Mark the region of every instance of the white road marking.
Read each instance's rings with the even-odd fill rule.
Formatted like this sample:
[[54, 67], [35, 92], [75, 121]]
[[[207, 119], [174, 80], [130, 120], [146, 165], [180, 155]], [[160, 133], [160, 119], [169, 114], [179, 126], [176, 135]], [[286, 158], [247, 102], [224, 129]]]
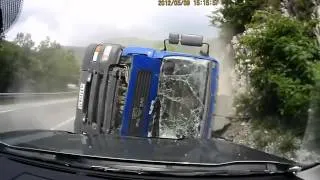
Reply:
[[12, 109], [1, 111], [0, 110], [0, 114], [3, 113], [5, 113], [17, 110], [20, 108], [15, 108], [17, 109]]
[[51, 128], [49, 129], [51, 130], [55, 130], [62, 127], [71, 122], [74, 121], [75, 117], [76, 116], [74, 116], [70, 118], [65, 121], [62, 122]]
[[[72, 98], [73, 99], [58, 100], [46, 102], [44, 103], [45, 102], [35, 103], [31, 103], [27, 104], [17, 105], [15, 106], [18, 106], [17, 108], [8, 109], [6, 110], [0, 111], [0, 115], [1, 113], [5, 113], [14, 111], [28, 108], [37, 107], [43, 106], [56, 104], [69, 102], [76, 101], [76, 99]], [[19, 106], [21, 106], [20, 108]]]

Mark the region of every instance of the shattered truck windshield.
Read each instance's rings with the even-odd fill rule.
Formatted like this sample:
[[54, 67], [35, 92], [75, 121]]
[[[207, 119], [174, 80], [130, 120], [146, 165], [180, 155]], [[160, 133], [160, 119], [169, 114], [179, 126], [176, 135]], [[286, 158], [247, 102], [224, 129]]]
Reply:
[[206, 60], [182, 57], [168, 57], [163, 60], [162, 70], [160, 76], [158, 95], [161, 103], [160, 118], [160, 137], [173, 138], [182, 136], [193, 137], [198, 137], [200, 133], [199, 129], [205, 107], [205, 103], [206, 91], [209, 68], [210, 61]]

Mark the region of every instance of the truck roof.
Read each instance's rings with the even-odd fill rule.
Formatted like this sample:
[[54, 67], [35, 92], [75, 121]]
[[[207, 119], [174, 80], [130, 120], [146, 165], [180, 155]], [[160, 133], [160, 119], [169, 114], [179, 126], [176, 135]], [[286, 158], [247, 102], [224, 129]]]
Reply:
[[191, 54], [178, 52], [166, 51], [157, 50], [152, 48], [148, 48], [129, 46], [131, 47], [125, 47], [123, 51], [122, 55], [125, 56], [136, 54], [143, 54], [149, 56], [147, 57], [155, 58], [159, 58], [161, 59], [168, 56], [176, 56], [191, 57], [204, 59], [216, 62], [217, 64], [218, 62], [217, 60], [213, 58], [208, 56], [194, 55]]

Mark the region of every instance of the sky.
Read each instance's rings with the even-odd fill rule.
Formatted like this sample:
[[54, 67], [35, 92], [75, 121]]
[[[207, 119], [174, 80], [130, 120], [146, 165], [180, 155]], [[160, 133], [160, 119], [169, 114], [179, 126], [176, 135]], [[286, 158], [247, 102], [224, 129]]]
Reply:
[[143, 39], [158, 40], [166, 38], [170, 32], [198, 34], [208, 37], [216, 37], [219, 31], [214, 27], [210, 26], [209, 18], [207, 16], [217, 7], [211, 6], [194, 6], [192, 0], [190, 6], [182, 6], [170, 7], [158, 6], [158, 0], [24, 0], [24, 4], [19, 18], [8, 32], [7, 37], [8, 40], [13, 40], [18, 32], [30, 33], [33, 40], [37, 43], [49, 36], [53, 40], [55, 40], [64, 45], [84, 46], [94, 42], [98, 42], [112, 38], [138, 37]]

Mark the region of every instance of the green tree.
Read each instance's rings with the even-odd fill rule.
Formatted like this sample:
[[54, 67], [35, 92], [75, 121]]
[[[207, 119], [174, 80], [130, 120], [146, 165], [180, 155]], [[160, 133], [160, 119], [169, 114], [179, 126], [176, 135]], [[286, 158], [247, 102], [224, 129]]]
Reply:
[[18, 33], [15, 39], [14, 38], [14, 43], [23, 48], [29, 50], [31, 50], [32, 46], [33, 48], [35, 44], [33, 40], [32, 42], [31, 36], [32, 35], [28, 33], [26, 34], [22, 33]]
[[216, 10], [211, 13], [213, 14], [209, 16], [212, 25], [219, 27], [221, 30], [221, 36], [225, 41], [229, 42], [234, 35], [242, 33], [245, 31], [245, 25], [250, 23], [252, 17], [256, 10], [260, 9], [264, 9], [266, 5], [271, 5], [278, 8], [279, 4], [279, 0], [267, 1], [269, 0], [222, 0], [221, 2], [222, 8]]
[[16, 67], [15, 65], [17, 60], [22, 57], [22, 51], [13, 44], [5, 41], [3, 40], [1, 43], [0, 55], [1, 59], [0, 64], [0, 92], [8, 92], [8, 90], [14, 80], [15, 72], [13, 71], [17, 68]]
[[316, 7], [316, 1], [312, 0], [292, 0], [287, 2], [286, 7], [290, 15], [295, 17], [300, 20], [310, 20], [314, 11]]
[[42, 64], [41, 71], [38, 73], [42, 74], [37, 81], [39, 82], [39, 88], [53, 91], [56, 90], [62, 90], [66, 88], [66, 83], [77, 83], [78, 76], [80, 68], [79, 69], [79, 64], [74, 55], [71, 51], [66, 51], [68, 50], [63, 49], [61, 45], [55, 41], [51, 42], [49, 37], [47, 37], [46, 40], [42, 41], [37, 48], [37, 53], [36, 55], [37, 59], [41, 59], [41, 66]]
[[212, 12], [213, 13], [209, 16], [210, 18], [211, 24], [220, 28], [221, 28], [221, 36], [226, 42], [230, 42], [231, 38], [235, 35], [243, 33], [245, 29], [246, 24], [250, 23], [253, 16], [256, 10], [263, 10], [272, 9], [278, 11], [285, 10], [293, 17], [295, 17], [300, 20], [310, 20], [313, 13], [316, 7], [315, 1], [311, 0], [293, 0], [289, 1], [273, 0], [222, 0], [221, 3], [222, 7]]
[[78, 61], [73, 54], [73, 53], [62, 48], [60, 44], [55, 41], [50, 41], [49, 36], [37, 46], [39, 47], [35, 47], [30, 34], [18, 33], [13, 43], [5, 41], [1, 41], [0, 55], [1, 59], [0, 64], [0, 92], [7, 92], [32, 91], [36, 92], [53, 91], [62, 91], [66, 90], [66, 85], [69, 83], [77, 83], [78, 79], [79, 71], [80, 70]]
[[280, 13], [272, 11], [257, 11], [253, 17], [252, 22], [245, 27], [251, 30], [243, 35], [240, 41], [242, 47], [247, 51], [237, 56], [237, 63], [241, 63], [244, 59], [250, 59], [249, 66], [253, 67], [249, 73], [250, 79], [250, 83], [252, 87], [252, 94], [254, 98], [251, 103], [253, 111], [252, 114], [259, 115], [260, 117], [273, 116], [280, 118], [280, 122], [287, 127], [298, 128], [300, 133], [303, 132], [308, 115], [307, 111], [309, 107], [311, 91], [315, 83], [313, 68], [314, 63], [320, 61], [320, 50], [318, 45], [310, 31], [314, 23], [309, 23], [292, 18], [283, 16]]

